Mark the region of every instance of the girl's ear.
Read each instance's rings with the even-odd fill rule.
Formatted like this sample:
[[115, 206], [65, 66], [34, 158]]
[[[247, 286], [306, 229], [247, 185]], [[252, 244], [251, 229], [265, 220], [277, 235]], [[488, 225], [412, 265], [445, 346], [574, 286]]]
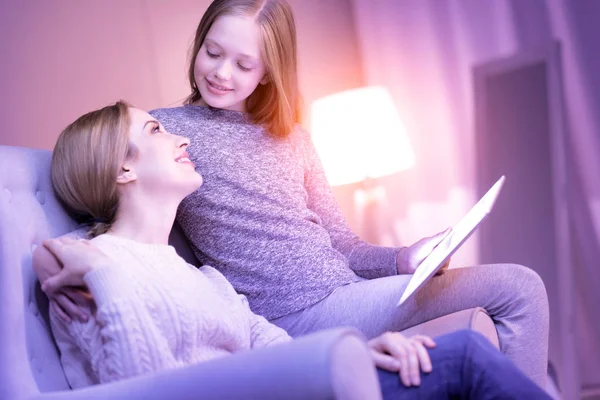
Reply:
[[264, 85], [268, 83], [270, 80], [268, 74], [265, 74], [262, 79], [261, 78], [260, 84]]
[[117, 183], [120, 184], [125, 184], [137, 180], [137, 176], [134, 170], [128, 166], [127, 165], [123, 165], [117, 177]]

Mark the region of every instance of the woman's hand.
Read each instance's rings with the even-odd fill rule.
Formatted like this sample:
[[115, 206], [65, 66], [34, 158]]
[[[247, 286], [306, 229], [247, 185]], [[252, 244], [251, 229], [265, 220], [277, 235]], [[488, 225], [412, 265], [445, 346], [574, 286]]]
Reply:
[[85, 287], [83, 276], [92, 269], [111, 262], [106, 255], [92, 245], [86, 240], [76, 240], [65, 237], [47, 240], [33, 252], [33, 268], [42, 285], [42, 289], [48, 296], [50, 300], [50, 305], [64, 322], [69, 323], [75, 318], [85, 323], [89, 319], [88, 312], [93, 306], [93, 299]]
[[[418, 241], [409, 247], [404, 247], [398, 252], [397, 259], [397, 268], [398, 274], [413, 274], [417, 268], [423, 261], [433, 250], [437, 246], [441, 243], [444, 238], [451, 232], [451, 228], [449, 228], [433, 236], [424, 238]], [[443, 274], [447, 269], [450, 263], [450, 258], [440, 269], [437, 274]]]
[[63, 321], [68, 324], [74, 319], [76, 319], [84, 323], [88, 321], [89, 317], [88, 313], [95, 305], [93, 298], [86, 288], [79, 288], [65, 287], [52, 296], [49, 296], [50, 306]]
[[419, 386], [421, 382], [420, 376], [420, 372], [428, 373], [432, 371], [432, 366], [430, 358], [426, 348], [433, 348], [436, 344], [431, 338], [422, 335], [418, 335], [408, 338], [397, 332], [387, 332], [367, 342], [376, 366], [382, 369], [393, 372], [399, 372], [400, 378], [405, 387], [415, 386]]
[[47, 295], [52, 296], [65, 287], [80, 287], [85, 286], [84, 278], [85, 274], [97, 268], [111, 264], [113, 262], [100, 250], [92, 245], [90, 241], [83, 239], [77, 240], [65, 237], [61, 237], [56, 239], [50, 239], [43, 242], [43, 246], [46, 248], [62, 263], [63, 267], [60, 272], [45, 280], [42, 284], [42, 289]]
[[[79, 287], [66, 287], [61, 290], [52, 296], [48, 296], [50, 301], [50, 306], [54, 309], [56, 313], [65, 323], [70, 323], [74, 318], [86, 323], [89, 317], [88, 314], [93, 305], [93, 299], [84, 286]], [[42, 245], [37, 247], [33, 253], [32, 260], [33, 269], [41, 285], [48, 279], [60, 273], [63, 267], [62, 264], [47, 247]]]

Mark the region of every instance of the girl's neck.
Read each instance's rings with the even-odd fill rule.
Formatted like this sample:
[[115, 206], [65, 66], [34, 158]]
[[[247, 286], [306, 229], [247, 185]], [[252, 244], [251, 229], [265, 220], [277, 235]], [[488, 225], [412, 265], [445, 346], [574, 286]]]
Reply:
[[199, 107], [203, 107], [208, 109], [221, 111], [224, 112], [234, 113], [244, 115], [248, 115], [247, 111], [243, 110], [244, 111], [237, 110], [233, 110], [220, 108], [216, 108], [209, 105], [201, 98], [197, 100], [192, 103], [190, 103], [190, 105]]
[[190, 104], [192, 105], [202, 107], [211, 107], [201, 98], [197, 100], [194, 102]]

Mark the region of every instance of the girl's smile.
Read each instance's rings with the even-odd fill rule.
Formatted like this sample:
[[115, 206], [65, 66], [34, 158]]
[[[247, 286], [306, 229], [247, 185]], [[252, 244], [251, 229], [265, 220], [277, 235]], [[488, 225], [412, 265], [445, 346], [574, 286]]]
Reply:
[[234, 90], [223, 85], [219, 85], [211, 81], [207, 78], [205, 78], [208, 88], [211, 92], [217, 95], [224, 95]]

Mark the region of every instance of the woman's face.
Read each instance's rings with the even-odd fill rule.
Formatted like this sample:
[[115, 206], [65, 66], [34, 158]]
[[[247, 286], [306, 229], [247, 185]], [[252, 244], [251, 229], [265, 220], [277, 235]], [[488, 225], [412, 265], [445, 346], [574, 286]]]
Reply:
[[260, 83], [266, 83], [266, 69], [261, 55], [259, 31], [253, 18], [239, 16], [226, 15], [217, 18], [209, 30], [195, 60], [194, 74], [196, 84], [202, 98], [201, 102], [212, 107], [237, 111], [246, 111], [246, 101]]
[[198, 188], [202, 183], [202, 176], [196, 171], [186, 151], [190, 141], [186, 138], [168, 133], [160, 123], [147, 113], [135, 108], [130, 108], [130, 142], [134, 151], [132, 157], [124, 163], [122, 173], [126, 176], [133, 177], [137, 184], [149, 193], [164, 194], [178, 193], [184, 197]]

